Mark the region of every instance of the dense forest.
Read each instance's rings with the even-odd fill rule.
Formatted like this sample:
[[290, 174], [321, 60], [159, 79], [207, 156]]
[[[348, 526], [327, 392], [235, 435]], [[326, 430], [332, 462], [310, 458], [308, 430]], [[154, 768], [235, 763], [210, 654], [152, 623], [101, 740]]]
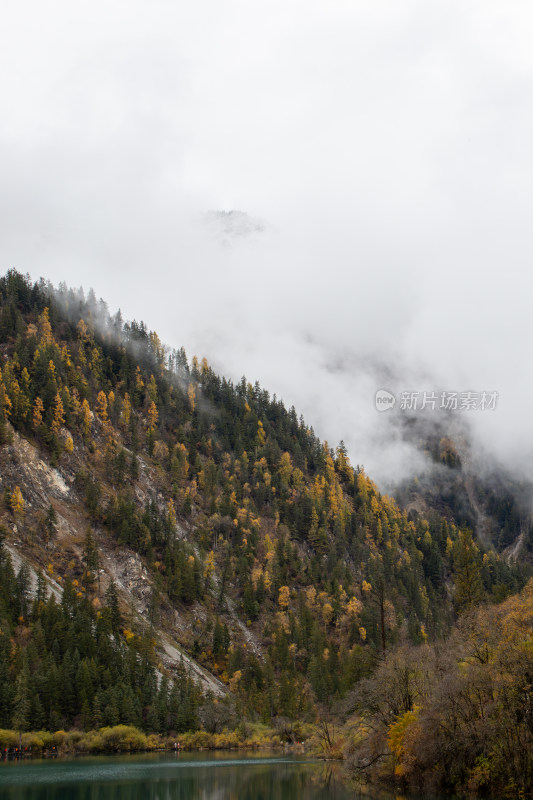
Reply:
[[142, 637], [124, 630], [115, 585], [111, 583], [101, 604], [90, 602], [85, 593], [77, 590], [77, 582], [66, 579], [60, 603], [51, 593], [48, 597], [43, 576], [39, 575], [35, 593], [30, 592], [28, 569], [23, 566], [16, 576], [2, 546], [0, 550], [0, 607], [2, 611], [2, 629], [0, 633], [0, 727], [21, 730], [53, 730], [78, 724], [85, 730], [124, 723], [160, 732], [192, 730], [198, 727], [198, 704], [200, 693], [183, 668], [170, 687], [167, 678], [157, 681], [152, 637], [149, 630]]
[[[392, 498], [383, 496], [361, 467], [352, 465], [342, 441], [334, 448], [320, 441], [303, 419], [260, 386], [217, 376], [207, 362], [166, 347], [142, 322], [125, 322], [91, 292], [47, 285], [11, 270], [0, 281], [0, 435], [2, 548], [0, 552], [0, 725], [20, 731], [76, 727], [82, 730], [123, 723], [166, 734], [249, 719], [271, 724], [279, 720], [316, 722], [331, 715], [375, 719], [378, 712], [367, 700], [383, 687], [399, 653], [439, 652], [439, 641], [464, 629], [453, 627], [476, 612], [505, 625], [513, 605], [497, 605], [524, 588], [530, 569], [510, 563], [492, 548], [484, 549], [469, 529], [438, 513], [404, 512]], [[430, 764], [409, 761], [406, 734], [425, 736], [436, 701], [427, 687], [441, 682], [435, 665], [425, 687], [385, 710], [377, 760], [396, 758], [398, 778], [418, 780]], [[66, 556], [65, 507], [50, 497], [40, 501], [10, 465], [19, 442], [28, 442], [55, 474], [69, 480], [68, 504], [77, 521], [72, 538], [78, 549]], [[104, 565], [103, 548], [114, 553], [135, 552], [146, 569], [150, 588], [147, 614], [137, 614]], [[173, 614], [185, 622], [177, 641], [187, 655], [218, 679], [228, 697], [219, 702], [194, 680], [183, 661], [171, 667], [160, 662], [159, 633]], [[466, 767], [451, 773], [453, 786], [474, 780]], [[25, 557], [17, 571], [7, 546], [12, 542]], [[485, 744], [475, 750], [475, 769], [480, 773]], [[366, 706], [358, 687], [365, 687]]]

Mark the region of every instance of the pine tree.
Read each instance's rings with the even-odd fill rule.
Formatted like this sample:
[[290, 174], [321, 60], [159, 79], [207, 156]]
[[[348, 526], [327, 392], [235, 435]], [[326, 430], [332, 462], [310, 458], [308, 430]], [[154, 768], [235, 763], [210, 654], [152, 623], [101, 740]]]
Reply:
[[52, 504], [50, 503], [45, 517], [44, 522], [45, 543], [48, 544], [54, 540], [56, 536], [57, 526], [57, 515], [55, 510]]
[[92, 528], [90, 526], [87, 528], [84, 545], [82, 560], [85, 566], [84, 577], [84, 581], [87, 588], [94, 586], [96, 575], [99, 583], [99, 562], [98, 549], [93, 536]]
[[23, 666], [18, 675], [15, 684], [15, 689], [13, 703], [12, 725], [14, 730], [19, 731], [19, 748], [21, 745], [22, 733], [29, 729], [30, 715], [30, 705], [29, 688], [30, 690], [29, 669], [25, 658]]
[[455, 545], [453, 555], [455, 594], [454, 602], [458, 614], [468, 611], [477, 605], [483, 600], [484, 592], [482, 580], [481, 561], [478, 548], [473, 540], [472, 532], [467, 529], [459, 532]]
[[109, 610], [111, 626], [113, 633], [118, 637], [122, 623], [122, 618], [118, 599], [118, 595], [115, 582], [112, 580], [110, 583], [105, 595], [105, 601], [106, 605]]

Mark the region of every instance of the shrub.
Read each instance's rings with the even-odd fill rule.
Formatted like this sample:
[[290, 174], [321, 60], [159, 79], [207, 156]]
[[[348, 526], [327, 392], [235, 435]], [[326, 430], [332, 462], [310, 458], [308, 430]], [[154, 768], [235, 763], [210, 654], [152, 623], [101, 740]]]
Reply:
[[19, 740], [18, 734], [15, 731], [3, 729], [0, 729], [0, 748], [3, 750], [7, 748], [16, 747], [18, 746]]

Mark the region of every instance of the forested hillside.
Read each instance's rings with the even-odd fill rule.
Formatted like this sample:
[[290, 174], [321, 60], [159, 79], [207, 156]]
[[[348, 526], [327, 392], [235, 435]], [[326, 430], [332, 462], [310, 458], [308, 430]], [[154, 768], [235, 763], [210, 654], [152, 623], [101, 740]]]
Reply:
[[403, 508], [432, 509], [462, 527], [469, 527], [483, 544], [516, 559], [525, 558], [530, 561], [533, 548], [533, 524], [531, 498], [533, 494], [533, 485], [523, 470], [510, 471], [509, 467], [495, 461], [481, 447], [479, 441], [474, 448], [472, 441], [472, 432], [466, 419], [451, 412], [441, 416], [413, 412], [405, 413], [397, 422], [401, 437], [425, 456], [426, 467], [415, 477], [400, 477], [394, 495]]
[[[357, 681], [371, 676], [386, 655], [398, 645], [422, 645], [445, 636], [458, 616], [483, 602], [496, 603], [525, 586], [527, 569], [511, 565], [440, 514], [405, 513], [391, 498], [382, 495], [361, 467], [353, 467], [342, 442], [334, 448], [321, 442], [295, 410], [244, 378], [236, 384], [214, 373], [205, 359], [188, 359], [184, 350], [169, 350], [146, 325], [111, 316], [102, 300], [62, 286], [57, 290], [12, 271], [0, 280], [0, 481], [3, 548], [0, 552], [0, 726], [22, 730], [75, 726], [84, 729], [122, 722], [163, 733], [228, 724], [233, 720], [315, 719], [318, 711], [349, 695]], [[194, 682], [187, 659], [220, 681], [220, 703], [205, 695], [209, 684]], [[130, 586], [124, 559], [135, 565], [146, 590]], [[163, 638], [177, 646], [174, 662], [164, 655]], [[32, 458], [49, 482], [36, 487]]]

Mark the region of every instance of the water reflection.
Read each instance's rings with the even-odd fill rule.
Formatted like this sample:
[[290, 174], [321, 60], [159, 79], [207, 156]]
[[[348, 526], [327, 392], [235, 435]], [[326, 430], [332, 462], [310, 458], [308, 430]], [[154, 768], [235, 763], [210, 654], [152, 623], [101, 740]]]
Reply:
[[104, 757], [100, 759], [81, 759], [73, 761], [38, 762], [0, 766], [0, 795], [3, 800], [346, 800], [354, 797], [331, 766], [290, 759], [211, 759], [181, 756], [177, 758], [169, 757], [163, 759]]

